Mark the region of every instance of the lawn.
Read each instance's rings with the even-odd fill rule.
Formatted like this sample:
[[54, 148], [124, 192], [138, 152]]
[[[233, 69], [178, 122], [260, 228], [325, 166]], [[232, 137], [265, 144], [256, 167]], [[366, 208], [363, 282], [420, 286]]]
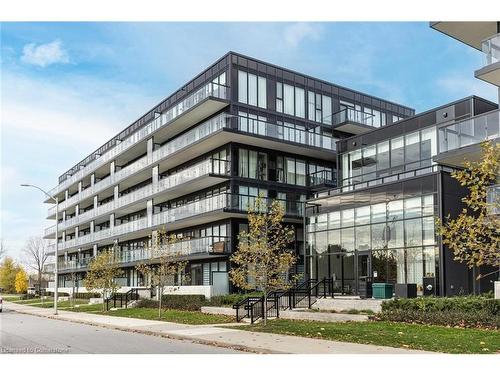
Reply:
[[269, 321], [266, 327], [261, 323], [248, 326], [238, 326], [234, 328], [259, 332], [264, 332], [308, 337], [339, 341], [403, 348], [450, 353], [500, 353], [500, 331], [465, 328], [451, 328], [438, 326], [385, 322], [357, 322], [331, 323], [296, 321], [278, 319]]
[[[177, 323], [198, 325], [209, 324], [231, 323], [235, 321], [234, 317], [222, 315], [215, 315], [202, 313], [198, 311], [186, 311], [180, 310], [168, 309], [166, 310], [162, 310], [162, 316], [161, 321], [164, 321]], [[158, 310], [155, 308], [128, 308], [105, 312], [101, 312], [101, 314], [113, 316], [126, 317], [153, 320], [158, 320]]]

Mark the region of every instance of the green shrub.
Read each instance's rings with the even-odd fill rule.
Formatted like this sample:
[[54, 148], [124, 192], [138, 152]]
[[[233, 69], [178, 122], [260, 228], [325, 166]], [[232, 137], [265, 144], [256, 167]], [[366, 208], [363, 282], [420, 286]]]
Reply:
[[235, 304], [243, 300], [248, 297], [254, 297], [258, 296], [259, 297], [263, 294], [258, 292], [252, 292], [254, 293], [238, 294], [231, 294], [211, 297], [206, 303], [206, 305], [213, 306], [227, 306], [231, 307]]
[[500, 301], [483, 296], [466, 296], [462, 297], [421, 297], [413, 299], [396, 299], [382, 302], [382, 312], [376, 315], [375, 319], [382, 320], [402, 322], [432, 324], [450, 326], [498, 328], [500, 324]]
[[[164, 295], [162, 298], [162, 308], [167, 309], [172, 309], [192, 311], [197, 311], [201, 310], [201, 306], [205, 305], [205, 297], [202, 295]], [[136, 307], [158, 307], [158, 300], [142, 299], [138, 301]]]

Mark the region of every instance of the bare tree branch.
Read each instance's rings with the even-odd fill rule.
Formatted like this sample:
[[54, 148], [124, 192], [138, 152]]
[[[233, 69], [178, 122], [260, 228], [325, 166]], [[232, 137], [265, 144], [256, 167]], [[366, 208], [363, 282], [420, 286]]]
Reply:
[[46, 243], [41, 237], [30, 237], [26, 242], [23, 252], [26, 258], [25, 262], [27, 266], [36, 272], [39, 286], [41, 288], [43, 277], [44, 269], [46, 264], [49, 257], [48, 250]]

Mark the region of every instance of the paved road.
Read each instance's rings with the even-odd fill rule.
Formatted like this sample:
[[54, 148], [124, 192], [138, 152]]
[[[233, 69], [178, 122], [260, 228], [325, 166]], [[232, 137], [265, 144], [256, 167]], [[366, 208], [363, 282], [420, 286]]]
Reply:
[[4, 310], [0, 315], [0, 353], [16, 352], [21, 353], [114, 353], [118, 354], [127, 353], [133, 354], [147, 353], [151, 354], [162, 353], [190, 354], [243, 353], [228, 349], [192, 343], [190, 342], [121, 331], [110, 329], [22, 314], [6, 309], [4, 304]]

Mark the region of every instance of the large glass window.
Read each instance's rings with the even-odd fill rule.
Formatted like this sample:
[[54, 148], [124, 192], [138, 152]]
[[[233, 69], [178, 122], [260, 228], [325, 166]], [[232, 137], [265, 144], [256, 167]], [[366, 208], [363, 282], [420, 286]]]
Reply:
[[404, 142], [403, 137], [399, 137], [391, 140], [391, 166], [393, 167], [402, 165], [404, 162]]
[[294, 87], [292, 86], [287, 84], [283, 84], [283, 88], [284, 92], [283, 94], [284, 108], [284, 112], [285, 114], [294, 115], [294, 106], [295, 108], [294, 99]]
[[267, 99], [266, 78], [249, 73], [239, 70], [238, 73], [238, 100], [239, 102], [263, 108], [267, 108]]
[[295, 87], [295, 115], [298, 117], [304, 118], [305, 116], [305, 93], [304, 89], [297, 87]]

